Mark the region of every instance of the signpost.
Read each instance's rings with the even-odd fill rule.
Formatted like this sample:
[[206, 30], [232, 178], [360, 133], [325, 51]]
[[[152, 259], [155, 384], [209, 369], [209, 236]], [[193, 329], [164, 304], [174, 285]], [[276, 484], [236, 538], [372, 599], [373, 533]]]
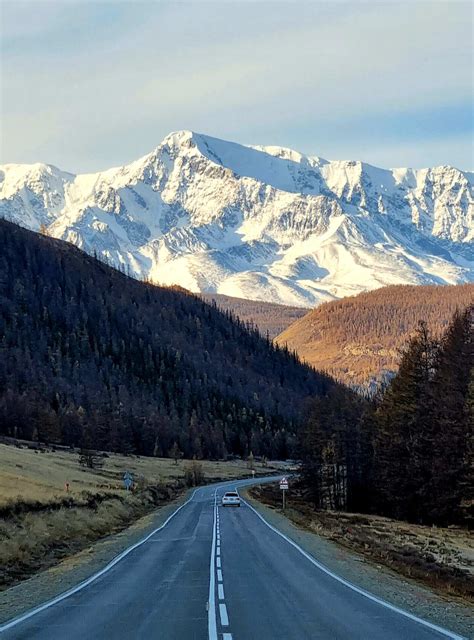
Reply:
[[133, 484], [133, 475], [128, 471], [126, 471], [123, 476], [123, 478], [124, 486], [128, 492], [131, 488]]
[[282, 492], [282, 507], [284, 511], [285, 509], [285, 494], [289, 487], [287, 478], [283, 477], [280, 481], [280, 489]]

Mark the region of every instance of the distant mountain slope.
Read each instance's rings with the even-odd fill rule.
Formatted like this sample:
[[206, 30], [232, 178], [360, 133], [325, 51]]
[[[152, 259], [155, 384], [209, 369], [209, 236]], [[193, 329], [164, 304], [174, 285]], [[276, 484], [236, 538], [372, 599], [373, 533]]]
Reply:
[[94, 174], [75, 176], [47, 164], [0, 166], [0, 216], [37, 231], [42, 224], [52, 236], [72, 242], [85, 251], [126, 270], [135, 277], [169, 285], [178, 284], [190, 290], [304, 307], [392, 284], [454, 284], [474, 280], [473, 174], [447, 166], [419, 170], [405, 169], [384, 170], [356, 161], [329, 161], [277, 147], [247, 147], [185, 130], [168, 135], [154, 151], [129, 165]]
[[268, 336], [271, 340], [284, 331], [290, 325], [297, 320], [305, 315], [309, 310], [299, 307], [293, 307], [260, 301], [255, 301], [232, 297], [219, 294], [201, 294], [202, 299], [210, 303], [215, 303], [219, 309], [232, 312], [237, 317], [244, 323], [249, 323], [258, 329], [261, 335]]
[[0, 220], [0, 434], [28, 439], [36, 438], [68, 444], [90, 444], [104, 449], [166, 455], [176, 441], [184, 454], [210, 457], [250, 452], [279, 456], [288, 455], [296, 422], [307, 398], [322, 393], [336, 383], [299, 362], [298, 360], [191, 294], [138, 282], [88, 256], [69, 244], [33, 233]]
[[403, 348], [420, 320], [425, 320], [434, 333], [439, 335], [447, 326], [456, 308], [463, 308], [474, 302], [474, 283], [456, 286], [392, 286], [321, 305], [293, 324], [276, 338], [276, 342], [296, 351], [303, 359], [317, 368], [327, 371], [347, 384], [366, 386], [385, 373], [398, 370], [399, 350]]

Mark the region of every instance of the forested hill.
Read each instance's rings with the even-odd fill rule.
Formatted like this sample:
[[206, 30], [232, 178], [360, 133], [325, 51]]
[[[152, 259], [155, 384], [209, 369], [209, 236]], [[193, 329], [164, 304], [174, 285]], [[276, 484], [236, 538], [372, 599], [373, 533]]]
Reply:
[[0, 434], [145, 454], [166, 455], [176, 442], [186, 456], [222, 456], [227, 453], [287, 456], [296, 422], [307, 397], [316, 396], [335, 384], [331, 379], [314, 371], [234, 318], [190, 294], [138, 282], [107, 266], [66, 243], [42, 236], [0, 220]]
[[419, 321], [424, 320], [435, 337], [439, 337], [446, 329], [456, 309], [462, 309], [474, 303], [474, 283], [454, 286], [417, 286], [401, 285], [386, 287], [321, 305], [288, 327], [276, 340], [281, 345], [296, 351], [302, 359], [319, 369], [327, 371], [348, 385], [366, 386], [388, 373], [397, 372], [402, 350], [417, 328]]
[[300, 307], [295, 307], [267, 302], [243, 299], [220, 294], [209, 293], [199, 294], [208, 303], [215, 303], [220, 310], [227, 311], [231, 311], [243, 321], [248, 322], [253, 326], [258, 329], [262, 336], [267, 336], [272, 339], [281, 333], [294, 322], [308, 313], [309, 309]]

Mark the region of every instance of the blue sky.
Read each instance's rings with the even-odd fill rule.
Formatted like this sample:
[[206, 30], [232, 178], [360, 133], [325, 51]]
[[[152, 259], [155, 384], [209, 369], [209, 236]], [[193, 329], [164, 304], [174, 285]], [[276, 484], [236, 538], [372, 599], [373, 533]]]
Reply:
[[170, 130], [189, 129], [244, 143], [285, 146], [331, 159], [361, 159], [379, 166], [427, 166], [447, 164], [473, 170], [473, 16], [470, 2], [424, 0], [353, 2], [254, 1], [149, 1], [1, 0], [1, 162], [48, 162], [74, 172], [94, 171], [129, 162], [152, 150]]

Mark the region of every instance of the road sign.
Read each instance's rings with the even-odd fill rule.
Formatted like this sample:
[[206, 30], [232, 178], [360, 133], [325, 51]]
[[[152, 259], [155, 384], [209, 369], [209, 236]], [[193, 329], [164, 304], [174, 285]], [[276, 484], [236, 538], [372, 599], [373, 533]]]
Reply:
[[280, 490], [282, 490], [282, 505], [283, 511], [285, 508], [285, 494], [289, 487], [288, 484], [288, 480], [284, 476], [280, 481]]
[[127, 491], [129, 491], [133, 484], [133, 475], [128, 471], [126, 471], [123, 476], [123, 479], [124, 485]]

